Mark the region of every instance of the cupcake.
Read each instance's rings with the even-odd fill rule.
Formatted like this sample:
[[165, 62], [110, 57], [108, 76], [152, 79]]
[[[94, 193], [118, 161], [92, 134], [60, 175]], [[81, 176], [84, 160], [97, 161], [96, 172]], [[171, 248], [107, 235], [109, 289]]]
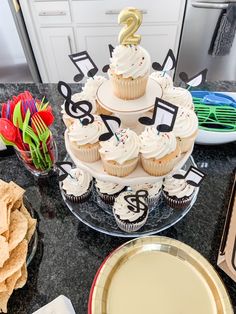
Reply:
[[151, 175], [156, 176], [162, 176], [168, 173], [173, 169], [176, 164], [181, 153], [180, 149], [173, 132], [166, 133], [162, 132], [158, 133], [155, 127], [146, 127], [139, 137], [141, 148], [140, 146], [141, 159], [142, 165], [144, 170]]
[[111, 204], [112, 205], [114, 203], [115, 199], [119, 194], [121, 191], [125, 189], [125, 186], [115, 183], [102, 181], [97, 179], [96, 180], [96, 185], [95, 183], [96, 190], [100, 198], [107, 204]]
[[132, 191], [144, 190], [148, 192], [148, 195], [147, 200], [148, 204], [153, 205], [157, 204], [158, 200], [160, 199], [162, 186], [163, 181], [164, 180], [160, 179], [154, 183], [149, 183], [139, 184], [131, 186], [130, 187]]
[[69, 139], [70, 147], [75, 156], [79, 159], [86, 162], [94, 162], [100, 159], [99, 149], [100, 147], [99, 141], [99, 137], [104, 131], [104, 124], [99, 116], [94, 115], [94, 122], [87, 125], [83, 125], [78, 119], [73, 123], [69, 129], [68, 135]]
[[[113, 214], [115, 218], [117, 224], [120, 229], [126, 232], [134, 232], [140, 229], [145, 223], [148, 217], [149, 209], [148, 211], [148, 206], [141, 206], [142, 209], [138, 211], [134, 209], [135, 210], [131, 210], [132, 206], [126, 201], [125, 196], [133, 195], [133, 193], [131, 192], [126, 191], [119, 194], [119, 195], [115, 200], [115, 202], [113, 206]], [[143, 202], [142, 203], [147, 205], [146, 200], [144, 197], [139, 197], [139, 200]]]
[[116, 133], [116, 137], [114, 134], [108, 141], [100, 142], [101, 147], [99, 151], [100, 153], [104, 169], [107, 173], [114, 176], [123, 177], [129, 175], [133, 171], [134, 171], [138, 163], [139, 157], [140, 144], [138, 136], [135, 132], [129, 129], [122, 129]]
[[150, 78], [154, 79], [161, 87], [163, 91], [168, 88], [173, 88], [173, 81], [171, 77], [171, 76], [164, 72], [160, 71], [154, 71], [150, 76]]
[[[73, 102], [77, 102], [82, 100], [86, 100], [90, 102], [91, 103], [93, 108], [91, 113], [94, 114], [97, 110], [96, 102], [94, 98], [85, 94], [84, 92], [80, 92], [80, 93], [73, 94], [71, 98]], [[65, 103], [63, 103], [63, 104], [61, 107], [62, 110], [61, 110], [63, 122], [64, 122], [67, 128], [68, 128], [73, 124], [76, 119], [73, 118], [66, 114], [64, 106], [65, 106]]]
[[188, 151], [192, 148], [194, 141], [197, 136], [198, 132], [198, 119], [194, 111], [192, 110], [181, 107], [179, 107], [176, 119], [173, 130], [174, 133], [177, 138], [181, 151], [181, 153], [184, 153]]
[[140, 46], [132, 45], [119, 45], [114, 49], [111, 60], [110, 68], [108, 72], [109, 77], [112, 83], [114, 94], [118, 97], [125, 100], [136, 99], [144, 95], [145, 93], [146, 87], [151, 66], [151, 62], [149, 53], [145, 49]]
[[[163, 186], [163, 195], [165, 200], [169, 206], [175, 209], [181, 209], [185, 208], [190, 204], [196, 190], [196, 188], [188, 184], [185, 180], [186, 179], [176, 179], [172, 177], [174, 176], [168, 176], [164, 179]], [[181, 170], [177, 173], [184, 175], [185, 171]]]
[[194, 107], [191, 93], [186, 89], [179, 87], [174, 87], [172, 88], [166, 88], [163, 93], [162, 98], [166, 101], [179, 107], [183, 107], [194, 110]]
[[96, 104], [97, 114], [103, 114], [110, 115], [113, 114], [109, 111], [100, 106], [100, 105], [97, 100], [97, 92], [100, 85], [107, 80], [105, 77], [101, 76], [95, 76], [92, 78], [88, 78], [88, 79], [83, 88], [83, 92], [86, 96], [95, 100]]
[[92, 177], [88, 173], [81, 170], [77, 168], [71, 170], [69, 174], [63, 182], [62, 180], [62, 187], [65, 197], [72, 202], [76, 203], [80, 203], [86, 201], [90, 195], [92, 190]]

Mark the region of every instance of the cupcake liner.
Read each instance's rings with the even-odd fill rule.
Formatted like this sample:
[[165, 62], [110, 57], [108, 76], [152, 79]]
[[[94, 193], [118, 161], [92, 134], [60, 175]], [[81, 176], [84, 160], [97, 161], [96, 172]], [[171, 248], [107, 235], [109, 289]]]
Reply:
[[97, 110], [97, 114], [100, 115], [102, 114], [107, 115], [112, 115], [112, 112], [109, 111], [104, 108], [96, 101]]
[[108, 161], [103, 158], [103, 156], [101, 156], [104, 169], [107, 173], [114, 176], [123, 177], [128, 175], [134, 171], [137, 166], [139, 158], [138, 157], [128, 161], [121, 165], [114, 161]]
[[181, 152], [179, 147], [177, 144], [176, 150], [170, 154], [158, 160], [157, 160], [153, 158], [145, 159], [141, 154], [141, 162], [144, 170], [151, 175], [156, 176], [162, 176], [168, 174], [174, 167], [178, 161]]
[[79, 196], [75, 196], [73, 195], [67, 194], [65, 190], [63, 190], [64, 194], [66, 198], [67, 199], [72, 202], [75, 203], [82, 203], [86, 201], [91, 194], [93, 186], [92, 182], [91, 182], [89, 187], [87, 191], [83, 194]]
[[174, 199], [170, 196], [163, 190], [163, 195], [166, 202], [171, 208], [176, 209], [182, 209], [188, 207], [190, 204], [194, 195], [194, 193], [188, 197], [186, 199], [186, 197], [178, 199]]
[[148, 211], [146, 215], [143, 219], [143, 220], [137, 223], [134, 223], [130, 222], [130, 223], [122, 221], [114, 214], [114, 210], [113, 213], [113, 214], [115, 218], [117, 224], [120, 229], [124, 231], [129, 233], [134, 232], [140, 229], [146, 222], [148, 217], [149, 211]]
[[116, 194], [112, 195], [106, 194], [101, 193], [97, 187], [96, 190], [96, 191], [98, 195], [103, 202], [107, 204], [112, 205], [114, 204]]
[[197, 136], [198, 132], [198, 129], [194, 134], [190, 136], [185, 138], [181, 138], [177, 137], [177, 140], [182, 154], [183, 153], [188, 152], [192, 147]]
[[99, 160], [100, 158], [99, 150], [100, 146], [99, 142], [98, 142], [94, 144], [88, 144], [81, 146], [79, 146], [74, 143], [70, 142], [70, 147], [75, 156], [80, 160], [87, 162], [94, 162]]
[[129, 100], [136, 99], [144, 95], [146, 90], [146, 87], [148, 79], [148, 75], [147, 75], [143, 77], [139, 77], [135, 79], [129, 78], [123, 78], [122, 76], [118, 76], [110, 72], [109, 73], [109, 77], [112, 83], [113, 91], [115, 95], [119, 98], [126, 100]]

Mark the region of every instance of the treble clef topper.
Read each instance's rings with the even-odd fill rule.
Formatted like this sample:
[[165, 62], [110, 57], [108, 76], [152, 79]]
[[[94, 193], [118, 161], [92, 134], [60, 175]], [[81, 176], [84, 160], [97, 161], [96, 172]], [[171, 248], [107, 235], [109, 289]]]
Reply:
[[91, 112], [93, 108], [92, 104], [88, 101], [86, 100], [82, 100], [77, 102], [73, 102], [71, 98], [72, 97], [72, 93], [71, 89], [69, 85], [62, 81], [58, 81], [58, 90], [65, 100], [65, 106], [64, 104], [66, 114], [75, 119], [79, 119], [80, 121], [83, 125], [87, 125], [94, 122], [94, 117], [91, 113]]
[[135, 213], [139, 213], [141, 211], [147, 211], [148, 209], [148, 207], [146, 203], [139, 199], [142, 198], [145, 200], [148, 196], [148, 192], [145, 190], [139, 190], [134, 194], [125, 195], [124, 198], [129, 205], [127, 206], [129, 210]]

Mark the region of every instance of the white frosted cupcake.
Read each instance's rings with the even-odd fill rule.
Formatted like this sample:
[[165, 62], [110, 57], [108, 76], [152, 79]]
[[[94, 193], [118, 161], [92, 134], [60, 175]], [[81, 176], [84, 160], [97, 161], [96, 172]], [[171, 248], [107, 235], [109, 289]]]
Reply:
[[166, 133], [162, 132], [158, 133], [155, 127], [146, 127], [139, 137], [140, 139], [141, 149], [140, 147], [141, 159], [142, 165], [144, 170], [151, 175], [156, 176], [162, 176], [170, 172], [174, 167], [177, 162], [181, 152], [173, 132]]
[[[128, 206], [129, 206], [128, 202], [125, 200], [125, 196], [129, 195], [133, 195], [133, 193], [131, 192], [126, 191], [119, 194], [119, 195], [115, 200], [115, 202], [113, 206], [113, 213], [117, 224], [120, 229], [126, 232], [134, 232], [140, 229], [146, 222], [148, 217], [149, 211], [147, 206], [142, 210], [142, 209], [139, 211], [135, 210], [131, 210]], [[146, 201], [146, 199], [142, 197], [139, 197], [139, 200], [143, 202], [143, 203], [147, 205]]]
[[115, 199], [119, 194], [121, 191], [125, 189], [125, 186], [115, 183], [102, 181], [97, 179], [96, 180], [96, 185], [95, 183], [96, 190], [101, 199], [107, 204], [111, 204], [112, 205], [114, 203]]
[[83, 88], [83, 93], [88, 97], [94, 99], [96, 103], [97, 114], [104, 114], [109, 115], [112, 113], [102, 107], [101, 107], [97, 100], [97, 92], [100, 85], [107, 80], [105, 77], [101, 76], [95, 76], [92, 78], [88, 78], [88, 79]]
[[179, 107], [176, 119], [173, 130], [178, 142], [182, 153], [189, 151], [192, 147], [195, 139], [197, 137], [198, 131], [198, 119], [194, 111], [186, 108], [180, 107]]
[[154, 79], [161, 87], [163, 91], [168, 88], [173, 88], [173, 81], [171, 77], [171, 76], [164, 72], [160, 71], [154, 71], [150, 76], [150, 78]]
[[[196, 188], [191, 185], [188, 184], [185, 179], [176, 179], [172, 177], [174, 176], [168, 176], [164, 179], [163, 186], [163, 194], [165, 199], [169, 206], [175, 209], [181, 209], [185, 208], [190, 204], [196, 190]], [[176, 173], [184, 175], [185, 171], [181, 170]]]
[[68, 135], [71, 149], [77, 158], [83, 161], [88, 162], [94, 162], [100, 159], [99, 149], [100, 147], [99, 141], [99, 137], [104, 131], [104, 124], [99, 116], [94, 115], [94, 122], [87, 125], [82, 125], [78, 119], [73, 123], [69, 129]]
[[148, 195], [147, 200], [148, 204], [153, 205], [157, 204], [158, 200], [160, 199], [162, 186], [163, 181], [164, 180], [160, 179], [154, 183], [149, 183], [139, 184], [131, 186], [130, 187], [132, 191], [144, 190], [148, 192]]
[[186, 89], [179, 87], [174, 87], [172, 88], [166, 88], [163, 93], [162, 98], [166, 101], [179, 107], [183, 107], [194, 110], [194, 107], [191, 93]]
[[129, 175], [133, 171], [134, 171], [138, 163], [139, 157], [140, 144], [139, 139], [136, 133], [129, 129], [122, 129], [116, 133], [116, 137], [114, 134], [108, 141], [100, 142], [101, 147], [99, 151], [100, 153], [104, 168], [107, 173], [114, 176], [123, 177]]
[[[86, 100], [90, 102], [91, 103], [93, 108], [91, 113], [93, 114], [96, 113], [97, 109], [96, 102], [94, 98], [90, 96], [85, 94], [84, 92], [80, 92], [80, 93], [73, 94], [71, 98], [73, 102], [77, 102], [82, 100]], [[64, 122], [67, 128], [68, 128], [78, 119], [75, 119], [66, 114], [64, 106], [65, 105], [65, 101], [61, 107], [62, 110], [61, 110], [63, 122]]]
[[109, 77], [112, 83], [114, 94], [118, 97], [126, 100], [139, 98], [144, 95], [149, 74], [151, 66], [151, 61], [149, 53], [145, 49], [138, 45], [119, 45], [113, 50], [111, 61], [110, 68], [108, 72]]
[[70, 173], [64, 181], [62, 181], [62, 188], [64, 192], [65, 197], [72, 202], [77, 203], [86, 201], [90, 195], [92, 190], [92, 177], [88, 173], [76, 168], [75, 169], [71, 169]]

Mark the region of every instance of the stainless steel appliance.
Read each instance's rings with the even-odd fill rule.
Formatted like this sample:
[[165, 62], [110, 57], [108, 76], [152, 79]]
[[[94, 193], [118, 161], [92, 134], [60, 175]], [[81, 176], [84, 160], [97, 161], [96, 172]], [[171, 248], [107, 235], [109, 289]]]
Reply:
[[210, 45], [213, 38], [217, 23], [221, 15], [223, 10], [228, 9], [229, 1], [210, 0], [206, 1], [190, 0], [187, 3], [185, 17], [179, 50], [177, 67], [175, 75], [175, 81], [179, 81], [178, 74], [183, 71], [191, 75], [195, 74], [199, 71], [205, 68], [208, 68], [208, 73], [207, 77], [208, 81], [225, 80], [236, 80], [236, 40], [235, 38], [229, 55], [213, 57], [209, 52]]

